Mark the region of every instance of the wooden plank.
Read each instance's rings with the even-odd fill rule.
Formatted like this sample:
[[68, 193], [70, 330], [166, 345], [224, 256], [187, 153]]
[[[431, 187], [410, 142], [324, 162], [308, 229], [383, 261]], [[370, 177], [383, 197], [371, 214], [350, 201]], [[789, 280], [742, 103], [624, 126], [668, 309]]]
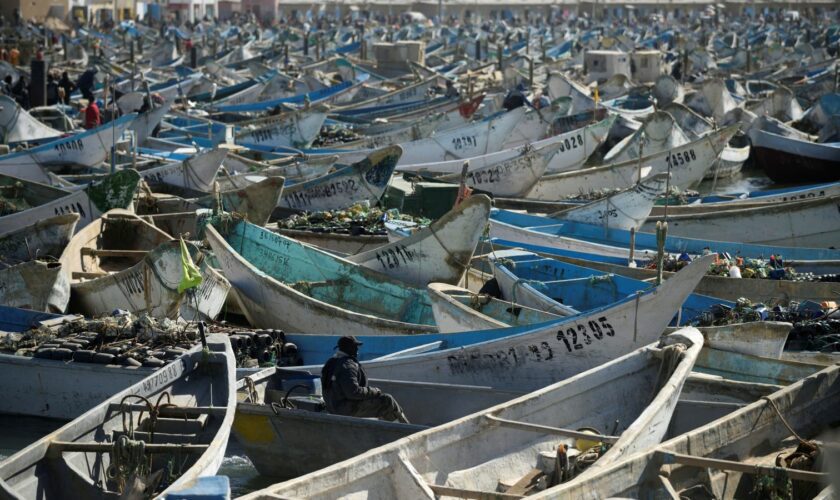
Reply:
[[525, 495], [537, 479], [544, 474], [542, 470], [537, 468], [534, 468], [527, 473], [505, 492], [508, 494], [515, 495]]
[[[50, 444], [50, 452], [88, 452], [101, 453], [110, 452], [113, 448], [113, 444], [105, 442], [75, 442], [53, 441]], [[202, 453], [208, 449], [210, 445], [202, 444], [176, 444], [146, 443], [144, 449], [146, 453], [179, 452], [184, 452], [194, 454], [198, 454]]]
[[[159, 409], [161, 416], [196, 416], [205, 415], [224, 416], [227, 410], [223, 407], [168, 407], [164, 406]], [[110, 408], [111, 411], [118, 411], [122, 408], [126, 408], [132, 411], [148, 411], [148, 406], [141, 404], [133, 404], [121, 405], [118, 403], [111, 403]]]
[[89, 248], [85, 247], [80, 250], [83, 255], [87, 255], [103, 257], [142, 257], [149, 253], [147, 250], [112, 250]]
[[442, 496], [449, 496], [458, 498], [462, 498], [474, 500], [515, 500], [523, 498], [524, 496], [505, 493], [492, 492], [476, 490], [470, 490], [440, 485], [428, 484], [429, 488], [436, 494]]
[[752, 474], [773, 475], [781, 471], [791, 479], [796, 480], [821, 483], [829, 480], [829, 474], [823, 473], [813, 472], [781, 467], [769, 466], [754, 464], [748, 464], [730, 460], [717, 459], [665, 452], [657, 452], [663, 459], [664, 463], [673, 463], [687, 466], [712, 468], [724, 471], [732, 471]]
[[613, 436], [591, 434], [569, 429], [559, 428], [505, 419], [489, 414], [484, 416], [490, 420], [503, 426], [534, 432], [558, 435], [578, 439], [595, 440], [604, 442], [609, 444], [613, 444], [618, 441], [619, 437]]

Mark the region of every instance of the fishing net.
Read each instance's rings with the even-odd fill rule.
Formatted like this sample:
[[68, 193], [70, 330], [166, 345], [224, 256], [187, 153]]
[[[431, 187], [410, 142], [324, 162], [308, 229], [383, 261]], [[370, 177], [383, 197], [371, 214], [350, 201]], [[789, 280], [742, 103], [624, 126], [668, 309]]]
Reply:
[[377, 207], [368, 207], [362, 204], [357, 204], [347, 209], [315, 212], [293, 215], [277, 223], [279, 228], [295, 230], [303, 230], [322, 233], [329, 233], [359, 235], [386, 235], [386, 230], [384, 224], [387, 220], [411, 222], [420, 226], [426, 226], [431, 223], [430, 219], [402, 214], [397, 209], [383, 210]]

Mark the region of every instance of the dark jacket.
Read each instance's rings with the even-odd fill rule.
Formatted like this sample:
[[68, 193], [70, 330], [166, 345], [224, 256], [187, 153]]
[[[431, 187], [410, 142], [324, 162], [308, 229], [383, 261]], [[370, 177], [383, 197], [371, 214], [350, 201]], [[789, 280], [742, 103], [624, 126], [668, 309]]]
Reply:
[[322, 370], [321, 377], [325, 403], [329, 412], [337, 414], [350, 414], [354, 402], [375, 398], [381, 394], [380, 390], [367, 386], [367, 377], [360, 363], [354, 358], [339, 350], [335, 355], [326, 362]]

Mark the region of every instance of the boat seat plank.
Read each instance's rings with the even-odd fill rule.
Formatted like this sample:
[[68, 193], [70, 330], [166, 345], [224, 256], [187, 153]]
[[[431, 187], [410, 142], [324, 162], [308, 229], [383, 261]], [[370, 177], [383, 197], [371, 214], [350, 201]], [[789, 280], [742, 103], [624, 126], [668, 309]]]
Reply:
[[537, 283], [543, 285], [560, 285], [569, 284], [592, 281], [592, 280], [599, 281], [606, 281], [613, 278], [613, 274], [606, 274], [604, 275], [593, 275], [585, 277], [556, 280], [548, 280], [544, 281], [534, 280], [521, 280], [527, 283]]
[[[193, 419], [176, 418], [158, 417], [154, 423], [154, 432], [170, 433], [175, 434], [196, 434], [202, 432], [205, 428], [207, 416], [203, 415]], [[138, 428], [148, 431], [152, 431], [152, 418], [145, 418], [140, 424]]]
[[148, 254], [148, 250], [117, 250], [89, 248], [85, 247], [80, 250], [83, 255], [88, 255], [102, 257], [143, 257]]
[[516, 495], [526, 495], [533, 487], [538, 478], [544, 475], [544, 473], [541, 469], [535, 468], [528, 472], [506, 491], [507, 494]]
[[[95, 453], [105, 453], [110, 452], [113, 448], [113, 444], [108, 442], [75, 442], [53, 441], [49, 445], [50, 451], [65, 453], [72, 452]], [[208, 449], [209, 445], [203, 444], [183, 444], [161, 443], [146, 443], [144, 447], [146, 453], [183, 452], [197, 454], [202, 453]]]
[[663, 452], [657, 452], [664, 463], [706, 468], [712, 468], [724, 471], [732, 471], [752, 474], [773, 475], [780, 471], [787, 475], [790, 479], [804, 481], [821, 483], [829, 480], [829, 474], [825, 473], [806, 471], [788, 468], [772, 466], [764, 466], [756, 464], [749, 464], [730, 460], [707, 458], [675, 453]]
[[613, 444], [618, 441], [619, 437], [615, 436], [599, 435], [591, 434], [573, 430], [542, 425], [506, 419], [489, 414], [484, 417], [493, 422], [502, 426], [528, 431], [549, 434], [553, 434], [578, 439], [598, 440], [609, 444]]
[[[226, 414], [226, 409], [222, 407], [210, 406], [212, 407], [202, 406], [164, 406], [159, 409], [160, 416], [189, 417], [193, 417], [201, 415], [208, 415], [222, 417]], [[148, 411], [148, 406], [141, 404], [130, 404], [122, 405], [118, 403], [113, 403], [109, 406], [111, 411], [118, 411], [124, 407], [132, 411]]]
[[[152, 433], [143, 431], [134, 431], [134, 440], [141, 440], [147, 442], [163, 442], [173, 444], [200, 444], [200, 435], [194, 434], [178, 434], [155, 432], [152, 439]], [[113, 432], [112, 439], [115, 440], [126, 433], [121, 430]]]

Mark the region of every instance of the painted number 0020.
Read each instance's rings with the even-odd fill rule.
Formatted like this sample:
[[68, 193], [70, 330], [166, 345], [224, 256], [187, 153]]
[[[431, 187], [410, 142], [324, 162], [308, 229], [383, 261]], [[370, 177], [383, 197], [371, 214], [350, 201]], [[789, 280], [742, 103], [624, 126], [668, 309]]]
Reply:
[[606, 317], [601, 317], [596, 320], [589, 320], [586, 324], [577, 324], [557, 331], [557, 340], [563, 342], [569, 352], [576, 350], [584, 349], [584, 345], [591, 345], [593, 337], [597, 340], [602, 340], [605, 334], [609, 337], [613, 337], [616, 333]]

